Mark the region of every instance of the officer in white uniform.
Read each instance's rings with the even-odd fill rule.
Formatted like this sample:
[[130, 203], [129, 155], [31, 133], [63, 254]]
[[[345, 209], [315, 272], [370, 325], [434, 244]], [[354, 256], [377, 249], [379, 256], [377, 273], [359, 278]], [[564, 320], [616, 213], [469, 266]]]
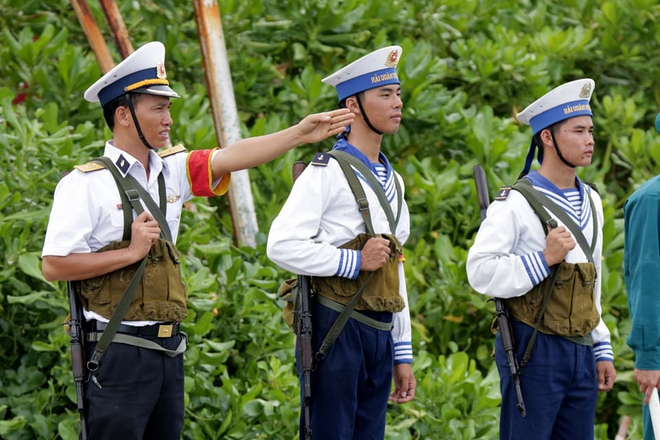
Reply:
[[[88, 101], [101, 103], [106, 121], [113, 132], [113, 139], [106, 143], [104, 154], [114, 165], [122, 177], [130, 175], [148, 192], [160, 211], [164, 211], [171, 236], [171, 247], [176, 242], [183, 203], [195, 196], [212, 196], [224, 194], [228, 188], [231, 172], [265, 163], [301, 143], [318, 141], [339, 133], [353, 120], [353, 115], [346, 110], [310, 115], [294, 126], [270, 135], [242, 140], [224, 149], [186, 151], [183, 147], [163, 148], [170, 146], [170, 99], [179, 97], [169, 86], [164, 66], [165, 48], [160, 42], [151, 42], [141, 47], [102, 77], [84, 93]], [[174, 288], [152, 289], [146, 275], [140, 283], [142, 295], [136, 295], [117, 332], [150, 341], [171, 352], [113, 342], [86, 384], [84, 399], [88, 437], [97, 440], [179, 439], [184, 424], [183, 355], [169, 355], [180, 350], [183, 337], [178, 324], [186, 317], [185, 288], [177, 289], [183, 307], [168, 309], [168, 299]], [[91, 162], [78, 168], [64, 177], [57, 186], [42, 254], [44, 276], [49, 280], [83, 280], [111, 278], [143, 259], [158, 244], [163, 224], [159, 225], [147, 204], [138, 217], [128, 209], [129, 226], [125, 225], [125, 205], [110, 170]], [[107, 301], [92, 295], [84, 298], [87, 360], [97, 344], [90, 336], [101, 334], [112, 315]], [[112, 291], [110, 297], [113, 305], [124, 293]], [[165, 311], [148, 306], [158, 298]], [[123, 239], [127, 246], [104, 250]], [[178, 266], [174, 275], [180, 278]], [[162, 319], [172, 313], [173, 318]]]
[[[311, 429], [314, 440], [382, 439], [384, 435], [386, 411], [394, 371], [395, 390], [389, 398], [393, 402], [404, 403], [414, 398], [415, 380], [411, 369], [412, 355], [411, 330], [403, 263], [401, 258], [397, 267], [399, 280], [397, 296], [403, 300], [404, 308], [396, 312], [363, 309], [358, 312], [381, 322], [392, 322], [391, 330], [376, 330], [363, 323], [350, 319], [324, 359], [312, 374]], [[337, 161], [320, 152], [294, 184], [289, 197], [270, 229], [267, 250], [269, 258], [282, 267], [295, 273], [315, 277], [331, 277], [349, 282], [356, 279], [361, 271], [374, 271], [380, 269], [390, 257], [388, 242], [383, 238], [371, 238], [361, 250], [339, 248], [365, 231], [365, 223], [348, 182]], [[356, 114], [356, 120], [335, 144], [333, 151], [346, 152], [361, 162], [379, 181], [395, 216], [400, 216], [398, 224], [393, 231], [376, 194], [363, 175], [356, 171], [369, 203], [375, 233], [394, 234], [401, 244], [409, 237], [409, 211], [403, 199], [403, 182], [380, 149], [383, 134], [397, 132], [401, 118], [400, 82], [395, 69], [402, 51], [399, 46], [390, 46], [374, 51], [322, 80], [336, 87], [341, 107], [347, 107]], [[313, 350], [317, 350], [339, 313], [321, 303], [317, 291], [312, 302]], [[305, 422], [301, 416], [301, 439]], [[399, 181], [400, 195], [396, 188], [395, 179]]]
[[[590, 165], [594, 147], [592, 113], [588, 104], [595, 84], [590, 78], [567, 83], [549, 92], [516, 115], [519, 121], [532, 127], [533, 139], [522, 176], [566, 213], [587, 238], [593, 250], [596, 278], [592, 296], [596, 324], [590, 334], [579, 339], [538, 332], [529, 361], [520, 378], [527, 416], [522, 418], [516, 407], [517, 400], [500, 333], [496, 336], [495, 355], [501, 380], [502, 402], [499, 438], [528, 440], [592, 439], [594, 434], [594, 418], [598, 392], [611, 390], [615, 376], [609, 330], [600, 317], [602, 232], [603, 212], [600, 196], [592, 187], [582, 182], [575, 174], [575, 167]], [[549, 277], [552, 267], [562, 262], [581, 263], [588, 261], [587, 255], [566, 225], [553, 214], [558, 223], [558, 228], [547, 230], [523, 195], [517, 191], [503, 188], [490, 206], [468, 255], [467, 272], [470, 284], [479, 293], [503, 299], [521, 298]], [[512, 324], [518, 363], [522, 359], [534, 331], [532, 326], [512, 317]], [[540, 168], [528, 174], [537, 146]]]

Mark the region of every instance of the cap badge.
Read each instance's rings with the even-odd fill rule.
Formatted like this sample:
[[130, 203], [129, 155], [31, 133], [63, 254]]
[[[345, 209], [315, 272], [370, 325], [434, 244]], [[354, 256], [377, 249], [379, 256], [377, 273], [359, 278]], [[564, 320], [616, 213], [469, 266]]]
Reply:
[[157, 65], [156, 69], [157, 71], [157, 78], [162, 79], [166, 79], [166, 72], [165, 67], [163, 62], [159, 62]]
[[392, 67], [396, 66], [398, 59], [399, 54], [397, 50], [392, 50], [388, 55], [385, 65], [388, 67]]
[[580, 98], [589, 98], [591, 91], [591, 84], [588, 82], [586, 82], [583, 86], [579, 94]]

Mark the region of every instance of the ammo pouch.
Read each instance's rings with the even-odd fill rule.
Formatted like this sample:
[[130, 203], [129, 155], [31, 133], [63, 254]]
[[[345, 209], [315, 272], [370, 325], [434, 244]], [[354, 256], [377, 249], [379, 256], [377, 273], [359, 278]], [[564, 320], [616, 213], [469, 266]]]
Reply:
[[[147, 256], [147, 261], [142, 278], [136, 290], [130, 305], [123, 319], [131, 321], [144, 320], [171, 322], [181, 322], [187, 317], [187, 296], [181, 277], [179, 254], [173, 243], [162, 238], [153, 244]], [[140, 261], [119, 270], [80, 282], [81, 294], [81, 299], [85, 309], [99, 314], [107, 319], [111, 318], [127, 287], [141, 262]], [[130, 241], [113, 242], [102, 248], [98, 252], [125, 248], [129, 246]]]
[[[555, 285], [549, 294], [548, 287], [554, 277], [550, 276], [523, 296], [504, 300], [509, 311], [515, 319], [523, 322], [532, 327], [538, 326], [538, 330], [543, 333], [568, 337], [588, 336], [600, 321], [600, 316], [594, 301], [594, 292], [596, 277], [596, 269], [593, 263], [589, 262], [581, 263], [568, 263], [564, 261], [559, 264]], [[544, 297], [550, 295], [544, 313], [543, 308]]]
[[[399, 292], [399, 268], [400, 258], [403, 254], [401, 246], [395, 236], [383, 233], [381, 237], [389, 239], [391, 252], [389, 261], [381, 268], [374, 272], [355, 308], [357, 310], [385, 312], [399, 312], [406, 306]], [[364, 284], [371, 272], [360, 271], [357, 279], [350, 279], [342, 277], [312, 277], [312, 289], [314, 293], [340, 303], [346, 305]], [[339, 247], [344, 249], [361, 250], [372, 235], [363, 233]]]

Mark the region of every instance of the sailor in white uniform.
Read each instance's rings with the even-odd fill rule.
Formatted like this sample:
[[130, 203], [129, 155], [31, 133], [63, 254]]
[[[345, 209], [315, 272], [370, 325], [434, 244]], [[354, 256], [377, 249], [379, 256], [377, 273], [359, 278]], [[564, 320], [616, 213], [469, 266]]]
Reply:
[[[415, 380], [411, 370], [412, 356], [411, 329], [402, 254], [395, 264], [399, 282], [393, 289], [402, 308], [398, 310], [377, 310], [368, 307], [356, 308], [360, 314], [380, 322], [392, 323], [391, 330], [377, 329], [351, 318], [323, 361], [312, 374], [311, 429], [315, 440], [383, 439], [388, 398], [395, 403], [406, 403], [414, 398]], [[391, 256], [387, 239], [376, 237], [369, 239], [361, 250], [339, 247], [365, 233], [365, 222], [345, 175], [337, 161], [320, 152], [296, 181], [289, 197], [270, 229], [267, 250], [269, 258], [282, 267], [297, 274], [332, 278], [340, 285], [354, 283], [360, 273], [378, 271]], [[393, 229], [374, 189], [361, 172], [355, 171], [367, 198], [374, 230], [378, 234], [392, 234], [402, 245], [410, 234], [409, 213], [403, 197], [403, 182], [379, 148], [383, 133], [396, 133], [401, 119], [400, 83], [395, 68], [402, 51], [399, 46], [391, 46], [372, 52], [323, 80], [336, 87], [341, 106], [346, 106], [356, 114], [356, 120], [334, 146], [332, 152], [345, 152], [360, 162], [366, 171], [376, 178], [398, 223]], [[312, 307], [313, 329], [313, 350], [317, 350], [339, 313], [319, 302], [324, 298], [315, 291]], [[344, 291], [340, 288], [340, 295], [351, 296], [355, 291]], [[301, 415], [301, 439], [305, 422]], [[395, 389], [390, 396], [393, 373]], [[369, 298], [369, 291], [362, 297]]]
[[[558, 224], [554, 229], [544, 226], [533, 208], [520, 191], [502, 188], [489, 208], [468, 255], [467, 272], [470, 284], [478, 293], [504, 299], [510, 311], [517, 358], [521, 362], [529, 345], [531, 354], [520, 378], [527, 416], [523, 418], [519, 413], [510, 370], [499, 332], [496, 338], [495, 356], [501, 380], [502, 401], [500, 431], [500, 439], [529, 439], [548, 440], [593, 438], [597, 392], [611, 390], [615, 376], [609, 331], [601, 317], [601, 264], [603, 211], [600, 197], [595, 189], [581, 181], [575, 174], [576, 167], [590, 165], [594, 147], [592, 115], [589, 102], [594, 86], [593, 79], [583, 79], [567, 83], [549, 92], [517, 115], [519, 121], [532, 126], [533, 138], [522, 176], [541, 194], [567, 216], [562, 219], [548, 210]], [[541, 292], [541, 299], [548, 293], [544, 286], [550, 285], [551, 267], [567, 263], [587, 265], [591, 259], [596, 274], [587, 296], [576, 298], [571, 310], [565, 306], [574, 293], [569, 289], [558, 294], [554, 289], [546, 310], [534, 309], [542, 302], [530, 292]], [[537, 326], [533, 321], [523, 322], [530, 311], [543, 314], [543, 323], [562, 315], [550, 324], [550, 329], [540, 325], [533, 344], [529, 344]], [[586, 331], [582, 332], [571, 327], [575, 309], [585, 310]], [[568, 222], [587, 239], [588, 249], [583, 249], [568, 226]], [[537, 146], [540, 168], [528, 174]], [[553, 286], [566, 285], [561, 277]], [[564, 334], [563, 328], [572, 328]]]

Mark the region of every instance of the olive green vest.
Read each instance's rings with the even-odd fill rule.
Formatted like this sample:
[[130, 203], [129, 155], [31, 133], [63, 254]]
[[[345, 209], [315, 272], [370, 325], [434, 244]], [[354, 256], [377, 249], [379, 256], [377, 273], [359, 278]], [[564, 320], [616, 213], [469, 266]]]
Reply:
[[[382, 234], [382, 238], [387, 238], [390, 243], [390, 259], [383, 267], [374, 272], [366, 286], [362, 295], [355, 308], [357, 310], [387, 312], [399, 312], [406, 306], [399, 292], [399, 264], [403, 254], [401, 245], [393, 235]], [[364, 284], [371, 272], [360, 271], [356, 280], [342, 277], [312, 277], [312, 288], [315, 293], [342, 304], [346, 305]], [[362, 249], [371, 236], [367, 234], [360, 234], [355, 238], [339, 248], [358, 250]]]
[[[179, 254], [173, 243], [160, 238], [150, 249], [143, 275], [123, 320], [132, 321], [144, 320], [170, 322], [181, 322], [187, 317], [187, 297], [185, 287], [181, 279]], [[85, 309], [97, 313], [107, 319], [111, 318], [115, 310], [134, 274], [141, 262], [137, 262], [119, 270], [80, 282], [81, 290], [81, 299]], [[126, 248], [131, 241], [121, 241], [111, 243], [97, 252]]]
[[594, 299], [594, 292], [597, 274], [593, 258], [593, 253], [596, 243], [598, 226], [595, 208], [590, 195], [586, 193], [589, 200], [593, 218], [593, 228], [592, 245], [588, 244], [582, 232], [568, 215], [548, 198], [535, 189], [527, 180], [521, 179], [512, 187], [524, 196], [545, 227], [553, 227], [554, 220], [546, 210], [553, 212], [573, 234], [589, 261], [584, 263], [568, 263], [564, 261], [552, 268], [551, 275], [523, 296], [505, 300], [509, 312], [515, 318], [533, 327], [543, 333], [576, 338], [588, 336], [600, 321], [600, 315]]
[[[87, 164], [75, 167], [82, 172], [91, 172], [106, 168], [113, 174], [122, 200], [122, 208], [124, 212], [124, 227], [123, 240], [111, 243], [96, 252], [127, 248], [130, 244], [131, 224], [133, 220], [133, 209], [139, 214], [142, 210], [139, 199], [143, 200], [159, 223], [161, 230], [161, 238], [152, 245], [148, 254], [142, 275], [126, 312], [119, 319], [131, 321], [145, 320], [169, 322], [181, 322], [187, 315], [187, 294], [181, 278], [179, 253], [171, 239], [171, 234], [165, 215], [167, 204], [165, 196], [165, 185], [162, 172], [158, 177], [160, 205], [156, 205], [150, 195], [129, 175], [122, 178], [110, 160], [106, 156], [92, 160]], [[111, 318], [142, 262], [138, 262], [107, 274], [81, 281], [81, 300], [86, 310], [95, 312], [107, 319]], [[162, 157], [187, 151], [181, 145], [157, 153]]]
[[[559, 265], [555, 283], [551, 286], [553, 276], [549, 277], [522, 296], [505, 300], [509, 312], [515, 318], [533, 327], [538, 326], [538, 331], [547, 334], [572, 337], [588, 336], [600, 321], [600, 315], [594, 301], [594, 290], [596, 279], [596, 269], [594, 264], [590, 262], [582, 263], [568, 263], [564, 261]], [[549, 288], [551, 288], [545, 309], [543, 310], [544, 300]]]

